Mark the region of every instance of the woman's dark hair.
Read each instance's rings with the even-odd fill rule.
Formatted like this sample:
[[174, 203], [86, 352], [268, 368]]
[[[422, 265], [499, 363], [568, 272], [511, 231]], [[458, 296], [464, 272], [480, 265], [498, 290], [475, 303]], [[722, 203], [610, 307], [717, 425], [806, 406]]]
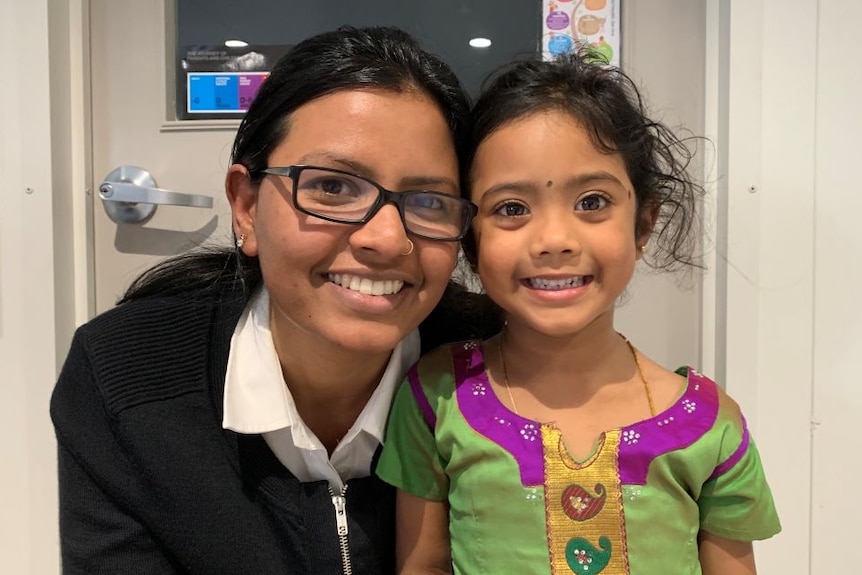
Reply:
[[[320, 97], [340, 91], [360, 89], [395, 91], [417, 91], [435, 102], [449, 123], [464, 182], [467, 146], [469, 139], [469, 98], [452, 70], [439, 57], [422, 49], [408, 33], [395, 27], [342, 28], [308, 38], [299, 43], [277, 62], [240, 124], [232, 149], [232, 163], [242, 164], [248, 169], [254, 184], [259, 184], [271, 153], [284, 139], [290, 128], [290, 116], [298, 108]], [[119, 303], [156, 294], [162, 295], [215, 285], [228, 274], [242, 283], [247, 295], [263, 282], [258, 259], [231, 248], [203, 248], [167, 260], [146, 271], [132, 283]], [[466, 185], [461, 185], [462, 194], [466, 195]]]
[[[595, 146], [603, 152], [621, 154], [637, 197], [636, 236], [642, 231], [643, 216], [652, 212], [656, 217], [648, 263], [653, 267], [670, 270], [698, 264], [695, 252], [699, 224], [698, 207], [704, 189], [690, 177], [688, 170], [692, 155], [684, 140], [680, 139], [666, 126], [649, 118], [639, 91], [633, 81], [619, 68], [608, 66], [601, 56], [586, 47], [561, 56], [550, 61], [536, 60], [517, 61], [504, 66], [487, 79], [472, 112], [473, 128], [468, 160], [471, 164], [479, 145], [497, 130], [514, 121], [536, 113], [558, 111], [571, 115], [587, 130]], [[476, 262], [475, 239], [471, 233], [464, 241], [464, 249], [471, 262]]]

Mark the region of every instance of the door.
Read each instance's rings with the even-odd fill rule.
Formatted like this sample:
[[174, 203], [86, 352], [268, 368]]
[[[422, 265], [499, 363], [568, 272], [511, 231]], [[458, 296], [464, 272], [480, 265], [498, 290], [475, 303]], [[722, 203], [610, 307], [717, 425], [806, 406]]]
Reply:
[[[240, 120], [172, 120], [177, 117], [175, 102], [185, 97], [174, 81], [175, 47], [207, 47], [207, 51], [230, 39], [245, 39], [266, 47], [290, 45], [314, 33], [346, 24], [361, 25], [386, 24], [403, 27], [452, 64], [468, 88], [475, 92], [485, 72], [517, 54], [533, 51], [537, 45], [542, 3], [519, 0], [407, 2], [335, 0], [325, 5], [301, 1], [249, 0], [240, 3], [229, 0], [90, 0], [94, 203], [94, 231], [95, 305], [97, 313], [112, 307], [134, 277], [160, 259], [206, 242], [223, 243], [230, 241], [230, 211], [223, 192], [223, 178], [229, 163], [231, 143]], [[126, 217], [142, 207], [118, 203], [124, 193], [145, 194], [123, 182], [106, 188], [100, 184], [109, 174], [124, 181], [133, 179], [144, 170], [159, 188], [197, 197], [186, 203], [205, 204], [204, 198], [212, 198], [212, 207], [184, 207], [160, 204], [146, 221], [117, 221], [108, 216], [105, 207]], [[482, 20], [488, 18], [500, 29], [494, 50], [481, 52], [467, 45], [468, 33], [486, 30]], [[140, 169], [113, 172], [124, 165]], [[450, 14], [465, 15], [453, 23]]]
[[[174, 60], [175, 19], [193, 31], [181, 43], [203, 44], [246, 32], [261, 44], [291, 44], [310, 34], [348, 23], [359, 25], [390, 24], [404, 27], [430, 49], [444, 56], [474, 94], [486, 72], [506, 60], [536, 50], [540, 44], [542, 0], [440, 0], [410, 3], [381, 0], [371, 3], [334, 0], [326, 5], [302, 1], [250, 0], [240, 3], [229, 0], [90, 0], [93, 177], [97, 196], [93, 204], [95, 289], [96, 311], [110, 308], [135, 276], [160, 259], [206, 242], [226, 244], [231, 238], [229, 206], [224, 196], [223, 181], [238, 120], [175, 121], [176, 86], [168, 80]], [[622, 65], [640, 84], [655, 113], [672, 126], [683, 125], [702, 133], [706, 1], [656, 0], [646, 3], [622, 0]], [[700, 365], [700, 285], [697, 277], [684, 289], [678, 288], [673, 279], [643, 271], [630, 286], [630, 301], [619, 308], [617, 326], [652, 358], [670, 367], [686, 364]], [[103, 178], [120, 166], [134, 166], [149, 172], [158, 188], [212, 199], [212, 207], [158, 206], [150, 218], [141, 223], [117, 223], [109, 218], [97, 194]], [[478, 52], [466, 45], [474, 31], [500, 39], [489, 51]]]
[[[135, 276], [160, 259], [206, 242], [226, 243], [230, 236], [230, 210], [224, 195], [223, 177], [229, 163], [230, 147], [238, 121], [207, 121], [203, 125], [172, 121], [166, 66], [173, 54], [167, 53], [167, 44], [172, 45], [172, 22], [162, 1], [93, 0], [90, 4], [92, 107], [92, 159], [95, 196], [93, 222], [96, 312], [100, 312], [113, 306]], [[212, 207], [185, 207], [159, 204], [147, 221], [118, 223], [110, 218], [100, 197], [100, 184], [109, 173], [122, 166], [133, 166], [149, 172], [158, 188], [212, 199]], [[119, 179], [131, 179], [126, 172]]]

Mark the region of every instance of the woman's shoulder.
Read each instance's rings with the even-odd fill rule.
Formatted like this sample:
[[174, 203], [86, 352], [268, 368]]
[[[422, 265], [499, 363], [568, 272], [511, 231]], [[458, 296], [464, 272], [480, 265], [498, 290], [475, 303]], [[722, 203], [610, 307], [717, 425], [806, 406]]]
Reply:
[[238, 318], [247, 300], [241, 290], [229, 288], [220, 290], [190, 290], [162, 295], [154, 294], [125, 301], [99, 314], [78, 328], [78, 333], [88, 341], [96, 345], [102, 340], [111, 345], [151, 337], [158, 334], [167, 339], [185, 336], [196, 327], [208, 324], [214, 314], [229, 317], [234, 315]]
[[62, 374], [57, 387], [81, 385], [80, 379], [82, 372], [97, 387], [109, 411], [116, 413], [132, 405], [159, 399], [162, 392], [175, 397], [183, 388], [189, 391], [205, 389], [207, 384], [206, 372], [214, 361], [227, 354], [230, 336], [244, 307], [245, 297], [213, 292], [208, 294], [177, 293], [166, 296], [154, 295], [128, 301], [98, 315], [77, 329], [66, 363], [71, 367]]

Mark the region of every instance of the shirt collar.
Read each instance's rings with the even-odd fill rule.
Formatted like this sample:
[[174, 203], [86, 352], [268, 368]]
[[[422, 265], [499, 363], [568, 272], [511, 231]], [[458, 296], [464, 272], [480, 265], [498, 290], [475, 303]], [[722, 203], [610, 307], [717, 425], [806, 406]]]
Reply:
[[[239, 320], [232, 337], [225, 382], [223, 427], [243, 434], [260, 434], [288, 427], [294, 428], [294, 441], [304, 437], [316, 439], [299, 416], [289, 390], [285, 384], [271, 335], [269, 321], [269, 295], [264, 287], [253, 296]], [[414, 330], [395, 347], [378, 386], [342, 442], [347, 443], [361, 432], [367, 432], [382, 443], [387, 419], [394, 391], [411, 365], [419, 358], [420, 340], [418, 330]]]

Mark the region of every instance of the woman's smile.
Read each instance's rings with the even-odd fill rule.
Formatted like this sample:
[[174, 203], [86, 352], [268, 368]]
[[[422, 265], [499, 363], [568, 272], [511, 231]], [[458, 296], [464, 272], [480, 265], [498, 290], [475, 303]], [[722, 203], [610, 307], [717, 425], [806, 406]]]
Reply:
[[376, 296], [396, 294], [401, 291], [406, 282], [399, 280], [377, 280], [350, 274], [334, 274], [327, 274], [327, 280], [344, 288], [359, 292], [364, 295], [371, 295]]

